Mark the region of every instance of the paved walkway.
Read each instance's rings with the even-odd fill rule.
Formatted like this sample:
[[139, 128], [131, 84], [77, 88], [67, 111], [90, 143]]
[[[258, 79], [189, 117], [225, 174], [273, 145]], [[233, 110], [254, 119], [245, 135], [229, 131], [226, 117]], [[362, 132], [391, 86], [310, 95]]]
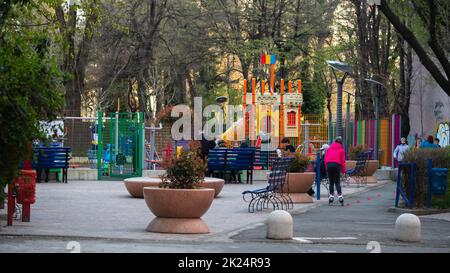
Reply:
[[[260, 182], [252, 185], [242, 184], [226, 184], [219, 196], [213, 202], [212, 206], [203, 217], [210, 229], [210, 234], [197, 235], [162, 234], [146, 232], [145, 228], [154, 217], [146, 205], [144, 200], [132, 198], [128, 193], [121, 181], [69, 181], [69, 184], [51, 183], [37, 184], [37, 202], [32, 206], [31, 217], [31, 222], [27, 223], [15, 220], [12, 227], [3, 227], [0, 235], [22, 235], [81, 238], [146, 240], [157, 241], [230, 241], [229, 237], [247, 229], [262, 225], [270, 210], [254, 213], [247, 213], [247, 203], [243, 201], [241, 192], [245, 190], [263, 187], [266, 183]], [[343, 191], [346, 196], [385, 184], [387, 180], [376, 185], [358, 188], [354, 186], [344, 187]], [[295, 205], [292, 213], [297, 213], [311, 209], [326, 201], [326, 198], [311, 204]], [[322, 189], [322, 196], [327, 195], [326, 190]], [[2, 225], [6, 225], [3, 214]], [[7, 213], [5, 208], [1, 213]]]
[[[449, 213], [421, 216], [422, 241], [418, 243], [405, 243], [397, 241], [394, 234], [396, 220], [400, 213], [387, 212], [395, 200], [395, 183], [390, 183], [383, 187], [369, 192], [356, 194], [346, 199], [347, 207], [323, 205], [301, 214], [293, 215], [294, 221], [294, 236], [298, 242], [305, 244], [343, 246], [352, 246], [356, 249], [365, 250], [368, 243], [372, 241], [379, 243], [381, 251], [414, 252], [441, 252], [450, 253], [450, 232]], [[256, 227], [241, 232], [232, 238], [237, 241], [250, 243], [263, 242], [270, 242], [265, 237], [265, 227]]]

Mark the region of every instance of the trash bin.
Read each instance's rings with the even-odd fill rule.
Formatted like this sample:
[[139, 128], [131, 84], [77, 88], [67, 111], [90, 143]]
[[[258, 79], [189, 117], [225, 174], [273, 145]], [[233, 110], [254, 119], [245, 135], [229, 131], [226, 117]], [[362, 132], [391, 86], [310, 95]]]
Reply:
[[448, 169], [446, 168], [432, 168], [431, 183], [431, 193], [434, 195], [445, 195], [445, 194], [447, 190], [447, 185]]

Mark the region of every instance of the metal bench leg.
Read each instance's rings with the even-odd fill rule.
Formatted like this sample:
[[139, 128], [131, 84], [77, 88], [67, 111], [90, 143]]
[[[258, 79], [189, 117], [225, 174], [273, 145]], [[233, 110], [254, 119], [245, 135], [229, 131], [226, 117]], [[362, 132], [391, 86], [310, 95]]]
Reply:
[[45, 172], [45, 182], [49, 183], [47, 182], [49, 182], [49, 178], [50, 170], [49, 168], [46, 168], [44, 172]]

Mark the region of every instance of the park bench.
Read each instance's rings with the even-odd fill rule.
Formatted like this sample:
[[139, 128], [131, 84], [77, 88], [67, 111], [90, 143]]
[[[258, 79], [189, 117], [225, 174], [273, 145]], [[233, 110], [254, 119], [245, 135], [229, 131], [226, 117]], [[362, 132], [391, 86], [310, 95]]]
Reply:
[[256, 149], [255, 152], [254, 168], [257, 169], [268, 170], [273, 163], [278, 157], [276, 151], [267, 151], [259, 149]]
[[252, 185], [253, 177], [253, 166], [255, 154], [255, 148], [243, 148], [225, 149], [219, 148], [221, 149], [213, 149], [209, 151], [208, 158], [208, 170], [211, 175], [219, 176], [219, 178], [225, 178], [225, 175], [229, 174], [241, 183], [240, 178], [239, 171], [246, 171], [247, 177], [247, 184], [250, 182]]
[[32, 168], [37, 170], [37, 181], [35, 182], [40, 182], [42, 170], [44, 170], [46, 174], [46, 182], [48, 182], [49, 170], [52, 169], [62, 169], [62, 182], [67, 183], [67, 170], [69, 167], [70, 153], [71, 149], [67, 147], [37, 147], [33, 149], [33, 157]]
[[367, 183], [367, 177], [364, 175], [367, 168], [367, 163], [369, 159], [371, 152], [369, 151], [370, 152], [366, 152], [362, 153], [358, 156], [355, 168], [349, 169], [346, 170], [346, 172], [343, 177], [343, 182], [348, 186], [350, 182], [350, 178], [353, 178], [358, 187], [361, 185], [366, 185]]
[[291, 157], [283, 157], [276, 160], [269, 175], [268, 184], [266, 187], [254, 190], [248, 190], [243, 192], [243, 198], [245, 202], [249, 202], [248, 211], [252, 213], [256, 211], [260, 211], [269, 207], [269, 204], [272, 204], [274, 210], [279, 209], [285, 210], [293, 208], [293, 203], [288, 193], [283, 193], [283, 187], [285, 183], [286, 179], [287, 169], [289, 164], [292, 159]]

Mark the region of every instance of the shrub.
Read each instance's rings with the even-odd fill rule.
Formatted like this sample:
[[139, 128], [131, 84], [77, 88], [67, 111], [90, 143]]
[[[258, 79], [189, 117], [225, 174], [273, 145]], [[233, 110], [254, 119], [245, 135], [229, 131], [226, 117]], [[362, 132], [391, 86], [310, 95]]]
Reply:
[[305, 172], [307, 168], [310, 163], [310, 161], [309, 157], [302, 154], [295, 154], [295, 155], [288, 165], [287, 172], [292, 173], [301, 173]]
[[206, 168], [205, 162], [201, 159], [198, 153], [198, 147], [195, 147], [195, 145], [191, 145], [190, 151], [182, 150], [181, 154], [177, 158], [176, 154], [169, 159], [164, 162], [163, 166], [166, 170], [166, 174], [161, 176], [162, 182], [159, 186], [163, 188], [182, 189], [194, 189], [204, 180]]
[[[428, 159], [432, 158], [433, 168], [445, 168], [450, 169], [450, 147], [437, 149], [411, 149], [405, 152], [403, 161], [415, 163], [416, 167], [415, 173], [414, 202], [413, 206], [417, 208], [422, 208], [426, 206], [426, 198], [428, 182]], [[450, 197], [449, 182], [447, 182], [447, 194], [442, 197], [433, 197], [434, 206], [442, 208], [446, 207], [450, 207]], [[402, 184], [407, 194], [409, 194], [410, 184], [410, 170], [406, 167], [402, 173]], [[446, 181], [450, 181], [450, 177], [449, 179]]]
[[365, 145], [357, 145], [349, 148], [349, 152], [348, 157], [349, 160], [357, 160], [360, 155], [368, 151], [368, 147]]

